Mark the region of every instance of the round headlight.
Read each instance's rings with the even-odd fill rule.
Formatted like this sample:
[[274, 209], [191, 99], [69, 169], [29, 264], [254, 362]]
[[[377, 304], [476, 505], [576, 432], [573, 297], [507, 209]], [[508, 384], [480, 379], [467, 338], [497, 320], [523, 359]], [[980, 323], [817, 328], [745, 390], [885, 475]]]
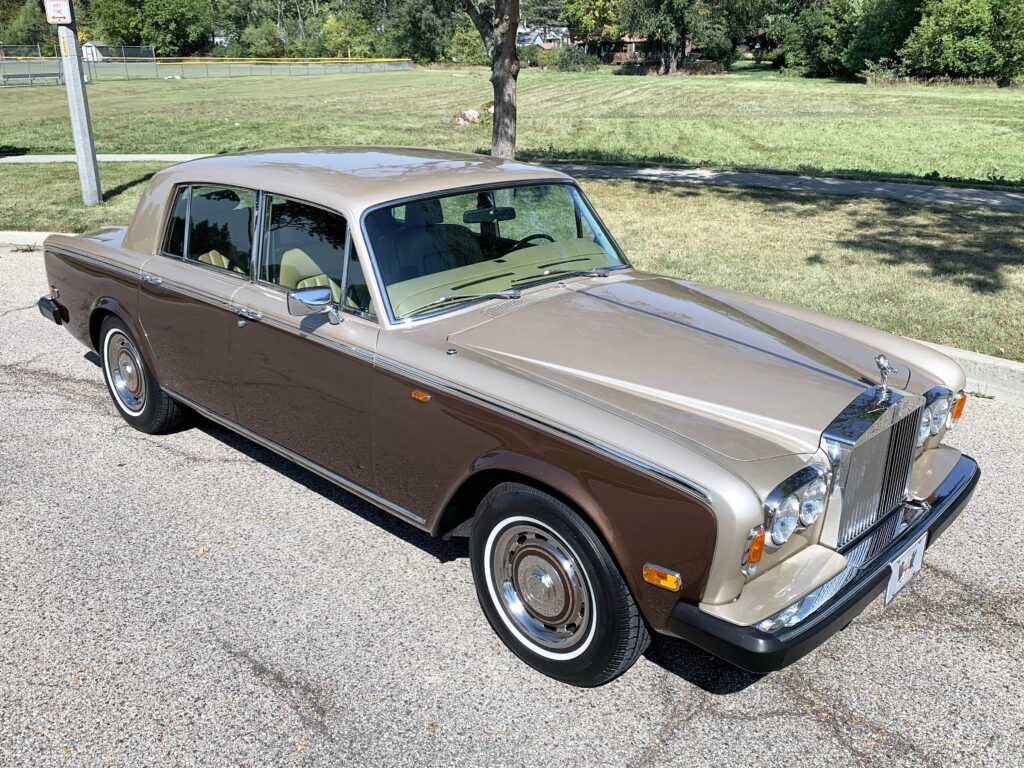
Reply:
[[801, 525], [806, 526], [812, 525], [820, 515], [823, 509], [827, 492], [827, 483], [820, 477], [809, 484], [803, 494], [800, 509], [799, 520]]
[[930, 432], [932, 419], [932, 412], [931, 407], [926, 406], [923, 410], [919, 426], [919, 430], [916, 447], [921, 447], [927, 438]]
[[785, 543], [797, 527], [800, 513], [800, 502], [795, 495], [790, 495], [783, 502], [772, 517], [770, 531], [773, 543], [778, 546]]
[[944, 426], [950, 411], [950, 400], [946, 397], [941, 397], [934, 402], [931, 406], [932, 414], [930, 426], [930, 431], [931, 435], [937, 435], [941, 428]]

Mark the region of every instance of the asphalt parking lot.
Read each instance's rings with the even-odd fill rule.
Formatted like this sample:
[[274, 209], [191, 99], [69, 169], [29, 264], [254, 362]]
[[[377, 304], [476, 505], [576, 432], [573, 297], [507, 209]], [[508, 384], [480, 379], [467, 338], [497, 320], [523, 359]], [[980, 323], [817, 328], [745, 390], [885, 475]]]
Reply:
[[34, 301], [46, 290], [41, 255], [0, 247], [0, 766], [524, 765], [708, 766], [1020, 766], [1024, 752], [1024, 627], [1019, 604], [1024, 588], [1024, 411], [998, 401], [973, 399], [952, 442], [979, 460], [984, 474], [971, 506], [925, 557], [925, 571], [886, 609], [878, 599], [846, 630], [791, 668], [760, 678], [738, 671], [681, 642], [660, 638], [628, 674], [599, 690], [577, 690], [549, 680], [519, 662], [492, 633], [476, 603], [464, 542], [438, 542], [248, 441], [207, 422], [169, 436], [147, 437], [123, 424], [104, 389], [97, 357], [39, 314]]

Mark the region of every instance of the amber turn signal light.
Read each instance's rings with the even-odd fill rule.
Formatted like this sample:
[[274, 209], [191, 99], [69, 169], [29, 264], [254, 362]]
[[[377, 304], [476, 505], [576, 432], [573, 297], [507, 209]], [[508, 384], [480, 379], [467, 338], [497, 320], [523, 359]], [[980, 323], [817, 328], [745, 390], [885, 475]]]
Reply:
[[681, 577], [678, 573], [650, 563], [646, 563], [643, 568], [643, 576], [645, 581], [671, 591], [678, 591], [681, 587]]
[[753, 565], [759, 563], [763, 554], [765, 542], [766, 532], [762, 529], [752, 536], [747, 555], [747, 563]]
[[431, 395], [428, 394], [419, 390], [413, 390], [411, 394], [412, 398], [420, 402], [425, 403], [431, 401]]
[[951, 412], [951, 416], [954, 421], [960, 418], [964, 409], [967, 397], [966, 393], [960, 392], [956, 399]]

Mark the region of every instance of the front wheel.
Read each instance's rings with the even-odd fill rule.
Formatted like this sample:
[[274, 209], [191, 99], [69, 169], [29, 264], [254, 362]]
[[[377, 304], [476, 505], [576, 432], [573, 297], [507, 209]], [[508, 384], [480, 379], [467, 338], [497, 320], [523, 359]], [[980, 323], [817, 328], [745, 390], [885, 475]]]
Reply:
[[145, 362], [127, 325], [117, 317], [109, 316], [104, 321], [101, 328], [100, 341], [104, 377], [111, 397], [125, 421], [134, 428], [146, 433], [156, 433], [169, 430], [182, 423], [186, 415], [184, 409], [161, 390]]
[[570, 507], [545, 492], [519, 483], [503, 483], [488, 493], [479, 506], [471, 534], [470, 555], [478, 599], [493, 629], [513, 652], [543, 674], [573, 685], [589, 687], [609, 682], [632, 666], [650, 642], [645, 622], [613, 558], [593, 530]]

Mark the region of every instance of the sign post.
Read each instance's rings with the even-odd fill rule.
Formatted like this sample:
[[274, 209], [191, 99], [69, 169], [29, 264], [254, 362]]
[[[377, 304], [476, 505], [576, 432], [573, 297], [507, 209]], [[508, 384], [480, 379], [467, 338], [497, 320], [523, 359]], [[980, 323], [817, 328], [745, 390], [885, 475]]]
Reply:
[[66, 86], [83, 203], [88, 206], [100, 203], [102, 199], [91, 121], [85, 87], [80, 48], [78, 44], [71, 0], [44, 0], [47, 22], [57, 25], [64, 79]]

